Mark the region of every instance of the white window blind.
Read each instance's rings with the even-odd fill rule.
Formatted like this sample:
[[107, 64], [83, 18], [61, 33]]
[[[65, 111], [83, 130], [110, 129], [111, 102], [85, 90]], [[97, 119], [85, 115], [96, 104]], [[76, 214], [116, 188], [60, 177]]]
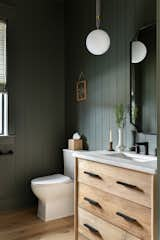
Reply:
[[5, 22], [0, 20], [0, 89], [2, 92], [5, 88], [6, 82], [6, 24]]
[[6, 74], [7, 70], [6, 69], [6, 53], [7, 55], [6, 47], [6, 43], [7, 27], [6, 22], [2, 20], [0, 20], [0, 135], [8, 135], [8, 94], [6, 90], [7, 77]]

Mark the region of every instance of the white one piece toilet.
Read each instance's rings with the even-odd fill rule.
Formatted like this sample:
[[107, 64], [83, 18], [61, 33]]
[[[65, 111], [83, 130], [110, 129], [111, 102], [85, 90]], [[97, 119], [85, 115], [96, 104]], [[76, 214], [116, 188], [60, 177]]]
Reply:
[[39, 201], [38, 202], [38, 214], [37, 212], [38, 217], [42, 219], [44, 221], [48, 221], [73, 215], [74, 203], [74, 181], [73, 183], [74, 177], [74, 162], [73, 151], [65, 149], [63, 150], [64, 166], [64, 175], [60, 174], [56, 174], [48, 176], [40, 177], [32, 180], [31, 183], [31, 187], [34, 194], [35, 194]]

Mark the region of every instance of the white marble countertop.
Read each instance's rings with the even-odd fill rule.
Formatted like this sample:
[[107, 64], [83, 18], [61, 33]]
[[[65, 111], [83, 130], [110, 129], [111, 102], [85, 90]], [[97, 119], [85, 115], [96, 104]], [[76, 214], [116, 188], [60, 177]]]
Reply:
[[156, 174], [157, 172], [157, 157], [149, 155], [149, 156], [139, 154], [135, 154], [130, 152], [119, 153], [106, 151], [77, 151], [73, 153], [73, 157], [85, 159], [87, 160], [101, 163], [115, 166], [129, 169], [147, 173], [150, 174]]

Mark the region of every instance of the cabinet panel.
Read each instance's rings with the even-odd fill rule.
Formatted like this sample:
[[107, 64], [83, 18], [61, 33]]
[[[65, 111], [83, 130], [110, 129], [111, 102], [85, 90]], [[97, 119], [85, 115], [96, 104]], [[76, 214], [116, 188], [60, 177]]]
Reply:
[[84, 209], [108, 222], [112, 223], [112, 224], [117, 226], [124, 230], [129, 232], [142, 239], [150, 239], [151, 227], [151, 209], [146, 207], [124, 199], [118, 197], [109, 193], [104, 192], [97, 189], [84, 184], [79, 184], [79, 196], [78, 203], [79, 207]]
[[83, 234], [85, 236], [90, 240], [125, 240], [140, 240], [140, 239], [118, 228], [107, 222], [106, 222], [99, 218], [91, 214], [84, 210], [79, 208], [79, 218], [78, 216], [79, 222], [79, 228], [78, 226], [79, 233]]
[[85, 160], [79, 159], [78, 162], [78, 181], [82, 183], [86, 183], [91, 186], [95, 186], [99, 189], [105, 191], [123, 198], [151, 208], [151, 201], [152, 181], [152, 177], [151, 175], [126, 169], [121, 168], [107, 165]]

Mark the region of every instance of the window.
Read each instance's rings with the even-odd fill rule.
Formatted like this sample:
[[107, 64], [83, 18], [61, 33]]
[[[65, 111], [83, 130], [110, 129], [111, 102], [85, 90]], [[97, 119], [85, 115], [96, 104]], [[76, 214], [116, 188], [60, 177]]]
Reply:
[[6, 92], [0, 92], [0, 135], [6, 135], [4, 136], [8, 135], [8, 93]]
[[7, 73], [6, 68], [6, 32], [7, 26], [5, 21], [1, 20], [0, 21], [0, 135], [8, 135], [8, 94], [6, 90], [7, 77], [6, 74]]

